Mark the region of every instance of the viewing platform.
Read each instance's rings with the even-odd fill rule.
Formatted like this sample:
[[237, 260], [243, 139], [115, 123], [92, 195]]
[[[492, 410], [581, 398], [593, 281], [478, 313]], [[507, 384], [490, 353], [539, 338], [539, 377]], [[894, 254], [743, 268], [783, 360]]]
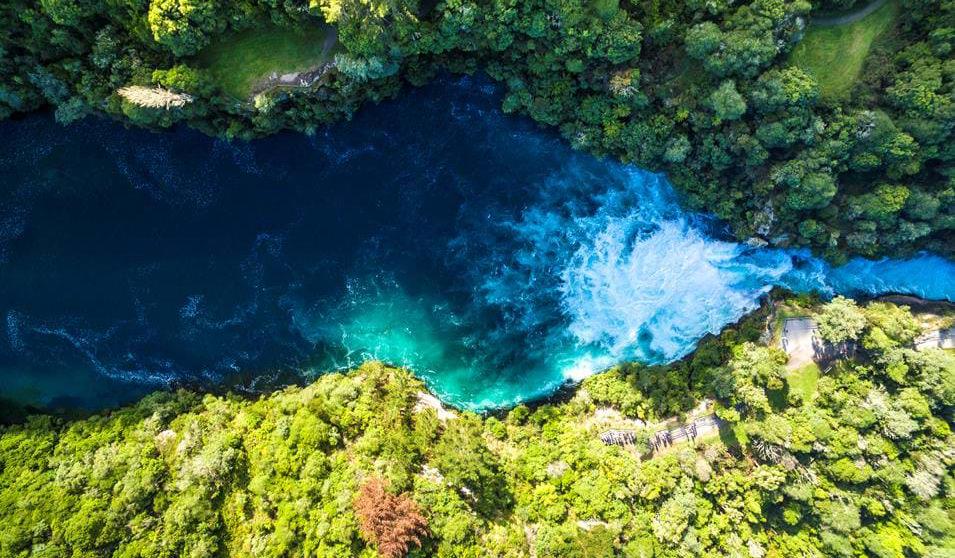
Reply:
[[[647, 442], [646, 449], [655, 452], [674, 445], [680, 443], [693, 441], [700, 437], [717, 433], [721, 425], [721, 420], [712, 414], [694, 420], [687, 424], [667, 429], [660, 430], [653, 434]], [[601, 433], [599, 437], [604, 444], [630, 447], [638, 445], [637, 432], [632, 430], [608, 430]]]
[[916, 350], [925, 350], [934, 348], [945, 349], [955, 349], [955, 328], [932, 331], [916, 339], [914, 342]]

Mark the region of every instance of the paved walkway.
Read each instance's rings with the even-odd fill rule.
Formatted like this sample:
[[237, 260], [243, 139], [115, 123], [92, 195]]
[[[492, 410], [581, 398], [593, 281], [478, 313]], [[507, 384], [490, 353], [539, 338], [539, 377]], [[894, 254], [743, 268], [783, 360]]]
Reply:
[[786, 367], [790, 370], [795, 370], [814, 362], [824, 368], [834, 361], [855, 354], [857, 346], [854, 340], [835, 344], [824, 341], [818, 334], [818, 328], [815, 322], [809, 318], [789, 318], [784, 321], [781, 347], [789, 357]]
[[817, 336], [817, 324], [809, 318], [789, 318], [784, 321], [781, 342], [781, 347], [789, 357], [787, 367], [791, 369], [799, 368], [816, 360], [820, 341]]
[[837, 16], [816, 18], [813, 18], [811, 22], [813, 26], [822, 27], [828, 27], [844, 25], [856, 22], [873, 13], [886, 4], [888, 0], [874, 0], [874, 1], [859, 9], [849, 13]]

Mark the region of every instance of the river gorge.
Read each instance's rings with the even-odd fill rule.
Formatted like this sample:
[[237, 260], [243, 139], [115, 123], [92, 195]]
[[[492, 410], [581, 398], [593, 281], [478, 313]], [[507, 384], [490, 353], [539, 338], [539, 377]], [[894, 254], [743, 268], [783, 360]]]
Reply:
[[664, 176], [582, 154], [528, 121], [501, 114], [498, 90], [478, 78], [447, 79], [362, 111], [352, 121], [328, 127], [311, 136], [287, 133], [251, 142], [217, 140], [184, 128], [155, 134], [93, 117], [64, 128], [46, 114], [0, 123], [0, 167], [4, 168], [0, 209], [0, 396], [48, 408], [98, 409], [126, 402], [152, 390], [179, 384], [256, 390], [299, 381], [375, 358], [411, 368], [445, 401], [467, 409], [495, 408], [546, 395], [568, 380], [576, 380], [626, 359], [658, 364], [686, 356], [701, 337], [741, 318], [775, 285], [801, 292], [860, 294], [903, 293], [934, 299], [955, 299], [955, 263], [927, 254], [904, 260], [856, 260], [835, 268], [803, 251], [753, 247], [730, 240], [718, 221], [686, 211]]

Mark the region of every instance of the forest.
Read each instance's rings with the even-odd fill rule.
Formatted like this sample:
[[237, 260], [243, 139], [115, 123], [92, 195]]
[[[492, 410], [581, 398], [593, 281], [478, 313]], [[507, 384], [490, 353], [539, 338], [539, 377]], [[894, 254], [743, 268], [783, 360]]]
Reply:
[[[284, 556], [582, 558], [796, 557], [951, 558], [955, 555], [955, 351], [924, 345], [925, 334], [955, 326], [953, 305], [887, 297], [864, 301], [773, 292], [749, 317], [703, 340], [688, 357], [667, 365], [620, 364], [543, 400], [480, 414], [444, 407], [411, 371], [377, 362], [265, 394], [159, 391], [129, 406], [79, 416], [0, 407], [0, 558]], [[498, 84], [502, 111], [538, 121], [578, 150], [665, 173], [691, 209], [715, 215], [748, 246], [805, 247], [837, 264], [853, 256], [901, 258], [924, 250], [955, 258], [955, 0], [38, 0], [0, 1], [0, 120], [47, 109], [62, 125], [97, 117], [158, 130], [184, 125], [237, 143], [290, 129], [307, 134], [446, 74], [485, 74]], [[787, 326], [812, 323], [813, 359], [797, 360]]]
[[220, 137], [249, 139], [289, 128], [313, 134], [322, 124], [349, 117], [363, 104], [396, 96], [404, 86], [423, 84], [442, 72], [483, 72], [501, 84], [503, 111], [525, 115], [557, 131], [576, 148], [666, 173], [692, 208], [717, 214], [737, 237], [758, 244], [807, 247], [837, 263], [849, 256], [906, 255], [925, 248], [950, 257], [955, 246], [955, 174], [953, 167], [955, 1], [949, 0], [875, 1], [881, 7], [863, 18], [869, 3], [851, 0], [645, 0], [245, 0], [227, 3], [210, 0], [10, 0], [0, 5], [0, 118], [49, 106], [64, 125], [93, 113], [158, 129], [181, 123]]
[[[346, 374], [326, 374], [312, 384], [254, 397], [161, 391], [131, 406], [79, 419], [39, 415], [0, 429], [0, 557], [108, 556], [123, 557], [303, 556], [576, 557], [803, 557], [944, 558], [955, 548], [952, 410], [955, 405], [955, 352], [912, 344], [929, 327], [951, 327], [955, 319], [951, 306], [913, 310], [885, 300], [861, 304], [838, 296], [830, 302], [779, 295], [739, 323], [705, 340], [692, 356], [668, 366], [624, 365], [590, 378], [564, 397], [482, 416], [440, 407], [411, 372], [372, 362]], [[793, 316], [809, 316], [833, 351], [824, 363], [793, 367], [779, 346], [780, 325]], [[718, 416], [719, 430], [652, 448], [648, 443], [659, 429], [701, 413]], [[607, 429], [628, 429], [633, 438], [623, 445], [601, 440]]]

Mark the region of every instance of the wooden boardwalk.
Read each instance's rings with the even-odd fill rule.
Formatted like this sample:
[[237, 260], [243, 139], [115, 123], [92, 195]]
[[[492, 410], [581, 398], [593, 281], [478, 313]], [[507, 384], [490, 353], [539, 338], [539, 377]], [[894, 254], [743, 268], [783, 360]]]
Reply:
[[633, 446], [636, 442], [636, 436], [634, 431], [628, 430], [609, 430], [600, 434], [600, 438], [602, 442], [608, 445]]

